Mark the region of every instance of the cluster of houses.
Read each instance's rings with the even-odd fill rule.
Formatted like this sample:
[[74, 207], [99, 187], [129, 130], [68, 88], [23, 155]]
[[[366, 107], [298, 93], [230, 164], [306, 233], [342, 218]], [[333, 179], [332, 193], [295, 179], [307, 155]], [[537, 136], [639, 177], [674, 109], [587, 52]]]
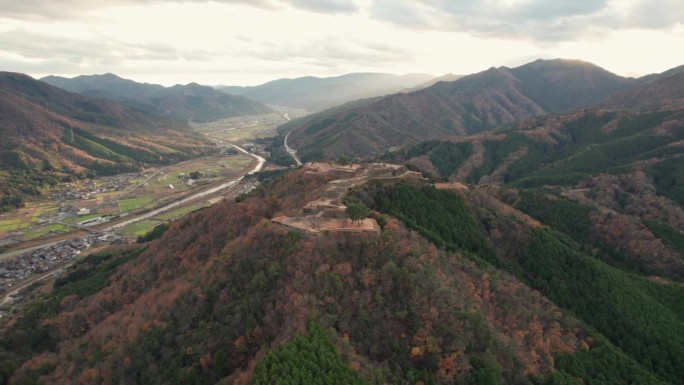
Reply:
[[82, 251], [87, 249], [93, 245], [107, 240], [107, 236], [99, 234], [92, 234], [84, 237], [69, 239], [54, 245], [26, 252], [16, 257], [0, 260], [0, 296], [11, 290], [12, 286], [34, 274], [45, 272], [60, 266], [76, 257]]
[[96, 194], [100, 193], [125, 190], [129, 188], [129, 181], [134, 178], [145, 176], [141, 173], [126, 173], [101, 179], [99, 185], [93, 180], [88, 180], [81, 186], [77, 188], [73, 183], [66, 183], [57, 187], [50, 195], [50, 199], [54, 201], [85, 200], [95, 198]]

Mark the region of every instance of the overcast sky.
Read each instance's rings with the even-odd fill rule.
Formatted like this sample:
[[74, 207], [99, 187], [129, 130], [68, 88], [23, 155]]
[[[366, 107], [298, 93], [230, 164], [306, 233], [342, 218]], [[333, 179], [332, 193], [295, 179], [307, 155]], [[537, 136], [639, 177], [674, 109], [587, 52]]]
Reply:
[[254, 85], [282, 77], [331, 76], [354, 72], [427, 73], [435, 75], [475, 73], [493, 66], [516, 66], [541, 58], [566, 58], [590, 61], [620, 75], [635, 76], [662, 71], [684, 64], [684, 1], [677, 0], [239, 0], [0, 0], [0, 70], [22, 72], [37, 77], [53, 74], [70, 77], [82, 74], [114, 73], [133, 80], [168, 85], [193, 82], [212, 85]]

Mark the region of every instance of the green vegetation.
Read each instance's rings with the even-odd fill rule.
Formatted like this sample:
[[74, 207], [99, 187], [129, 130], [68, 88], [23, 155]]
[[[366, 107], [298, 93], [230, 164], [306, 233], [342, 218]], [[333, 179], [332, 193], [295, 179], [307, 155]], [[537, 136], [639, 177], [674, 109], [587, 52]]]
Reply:
[[684, 259], [684, 234], [680, 231], [672, 227], [665, 223], [661, 222], [651, 221], [647, 221], [646, 224], [651, 231], [666, 244], [668, 245], [681, 254]]
[[[509, 261], [509, 269], [516, 272], [534, 288], [538, 289], [556, 303], [576, 314], [647, 370], [664, 380], [677, 384], [684, 369], [684, 362], [676, 357], [684, 357], [684, 319], [657, 296], [648, 294], [656, 284], [610, 267], [579, 251], [575, 244], [548, 230], [538, 229], [530, 233], [531, 238], [518, 259]], [[683, 288], [672, 287], [670, 291], [684, 294]]]
[[540, 190], [520, 190], [520, 199], [515, 207], [556, 230], [560, 232], [568, 235], [580, 244], [585, 244], [590, 242], [589, 235], [591, 224], [589, 218], [589, 214], [597, 209], [589, 206], [579, 204], [562, 197], [555, 195], [550, 191]]
[[121, 213], [135, 210], [146, 206], [152, 202], [154, 198], [147, 196], [142, 197], [119, 199], [118, 202]]
[[151, 220], [142, 220], [131, 224], [118, 231], [120, 233], [126, 235], [144, 236], [155, 228], [160, 225], [160, 221], [149, 219]]
[[353, 222], [361, 223], [365, 219], [366, 219], [369, 213], [368, 209], [365, 205], [358, 203], [348, 203], [345, 211], [349, 216]]
[[440, 142], [430, 153], [430, 160], [434, 166], [438, 169], [443, 179], [448, 180], [451, 175], [455, 172], [472, 153], [472, 145], [468, 142], [457, 143], [447, 142]]
[[443, 190], [438, 190], [430, 186], [419, 189], [412, 187], [405, 183], [401, 183], [395, 187], [379, 191], [374, 196], [374, 201], [371, 205], [372, 208], [399, 218], [422, 235], [439, 247], [444, 247], [448, 250], [465, 252], [469, 255], [481, 258], [493, 258], [493, 252], [478, 228], [475, 220], [466, 207], [462, 197], [453, 191]]
[[97, 218], [98, 218], [103, 216], [100, 214], [85, 214], [87, 215], [76, 216], [68, 218], [65, 219], [64, 222], [69, 223], [76, 223], [86, 221]]
[[[28, 166], [24, 166], [21, 170], [16, 170], [11, 169], [5, 170], [0, 170], [0, 212], [8, 211], [20, 207], [24, 207], [26, 197], [31, 197], [40, 196], [45, 189], [55, 185], [59, 182], [59, 178], [55, 175], [45, 174], [39, 171], [32, 169]], [[0, 150], [0, 157], [2, 155]]]
[[66, 226], [59, 224], [50, 224], [35, 228], [27, 232], [24, 236], [23, 240], [30, 240], [38, 238], [45, 236], [54, 232], [60, 232], [64, 230]]
[[[7, 328], [0, 337], [0, 384], [7, 384], [14, 371], [19, 368], [19, 364], [34, 355], [55, 350], [59, 338], [54, 323], [46, 323], [45, 320], [49, 319], [59, 313], [62, 309], [61, 301], [64, 297], [72, 295], [83, 297], [94, 294], [106, 286], [110, 275], [114, 272], [117, 267], [138, 256], [140, 251], [132, 251], [121, 253], [110, 251], [88, 256], [71, 267], [67, 275], [56, 280], [54, 292], [48, 295], [42, 295], [25, 305], [18, 320]], [[13, 382], [17, 384], [38, 384], [37, 379], [41, 372], [28, 371], [24, 373]], [[54, 370], [54, 366], [41, 366], [41, 371], [48, 373]]]
[[[378, 210], [401, 218], [405, 223], [430, 239], [437, 245], [458, 246], [513, 273], [562, 307], [573, 312], [630, 357], [621, 357], [618, 350], [608, 347], [601, 354], [611, 356], [599, 361], [611, 365], [597, 369], [616, 383], [657, 383], [654, 375], [667, 382], [678, 383], [680, 373], [684, 372], [684, 362], [676, 357], [684, 357], [684, 318], [676, 306], [681, 304], [672, 299], [684, 295], [684, 289], [677, 286], [662, 286], [609, 266], [584, 252], [580, 246], [565, 236], [549, 229], [530, 229], [516, 249], [508, 249], [507, 254], [496, 257], [478, 232], [477, 226], [463, 203], [452, 193], [448, 194], [429, 188], [416, 189], [405, 185], [399, 185], [391, 191], [380, 191], [376, 198]], [[525, 192], [521, 201], [524, 207], [535, 207], [534, 213], [549, 220], [551, 225], [586, 240], [587, 222], [585, 216], [589, 209], [560, 199], [548, 200], [540, 192]], [[570, 373], [588, 373], [594, 371], [589, 365], [602, 366], [585, 355], [565, 359]], [[488, 219], [487, 228], [501, 227], [500, 231], [506, 231], [511, 225], [496, 219]], [[629, 363], [633, 358], [639, 365]]]
[[667, 383], [655, 378], [652, 374], [645, 370], [621, 351], [600, 336], [590, 350], [577, 352], [573, 354], [562, 354], [556, 357], [555, 361], [557, 372], [553, 373], [543, 381], [543, 385], [577, 385], [581, 384], [592, 385], [608, 385], [641, 384], [663, 385]]
[[109, 276], [113, 273], [116, 268], [137, 256], [140, 252], [132, 252], [122, 255], [118, 255], [111, 251], [104, 251], [104, 252], [88, 256], [74, 265], [66, 276], [56, 279], [54, 285], [55, 286], [54, 297], [61, 298], [71, 295], [75, 295], [82, 297], [95, 294], [107, 285]]
[[[684, 159], [681, 154], [680, 156], [671, 158], [658, 163], [651, 168], [651, 173], [658, 193], [667, 197], [676, 202], [680, 205], [684, 206]], [[679, 132], [684, 131], [680, 129]]]
[[[684, 155], [682, 146], [668, 146], [674, 142], [684, 139], [684, 131], [675, 129], [671, 135], [656, 135], [653, 130], [664, 122], [677, 118], [677, 113], [661, 112], [625, 114], [586, 111], [564, 123], [555, 131], [547, 132], [548, 140], [538, 140], [520, 130], [501, 131], [503, 138], [481, 140], [484, 151], [481, 165], [473, 169], [465, 181], [476, 184], [483, 176], [491, 175], [495, 169], [500, 169], [499, 181], [526, 188], [534, 188], [546, 185], [574, 185], [590, 176], [602, 173], [621, 174], [633, 171], [636, 164], [651, 159], [664, 159], [655, 165], [647, 167], [648, 173], [654, 180], [659, 194], [666, 196], [680, 204], [684, 204], [684, 167], [680, 157]], [[471, 153], [470, 141], [459, 143], [427, 141], [407, 149], [384, 155], [381, 159], [403, 163], [416, 156], [428, 155], [431, 162], [440, 172], [443, 178], [448, 178]], [[547, 120], [552, 121], [553, 116], [529, 122], [529, 128], [541, 129]], [[605, 125], [614, 125], [614, 129], [606, 130]]]
[[292, 341], [281, 347], [270, 351], [255, 367], [251, 385], [280, 385], [299, 384], [303, 385], [332, 384], [367, 385], [368, 381], [359, 374], [348, 367], [342, 360], [335, 346], [323, 332], [318, 324], [311, 322], [308, 329], [308, 335], [304, 337], [296, 336]]
[[162, 223], [153, 228], [152, 230], [141, 236], [137, 240], [138, 243], [144, 243], [152, 241], [161, 238], [165, 232], [169, 229], [169, 225], [166, 223]]

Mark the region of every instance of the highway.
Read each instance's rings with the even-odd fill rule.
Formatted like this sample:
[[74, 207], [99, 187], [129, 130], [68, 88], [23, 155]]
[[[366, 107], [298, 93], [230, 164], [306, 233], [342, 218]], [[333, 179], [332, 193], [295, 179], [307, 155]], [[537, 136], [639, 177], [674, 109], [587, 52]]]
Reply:
[[[245, 176], [241, 176], [233, 180], [212, 188], [202, 191], [149, 212], [126, 221], [117, 223], [102, 230], [104, 232], [111, 232], [119, 229], [133, 223], [153, 217], [163, 212], [184, 204], [196, 199], [204, 197], [233, 186], [240, 182]], [[248, 176], [261, 170], [266, 160], [261, 156], [251, 153], [236, 145], [231, 145], [239, 151], [252, 156], [258, 161], [257, 165], [252, 170], [247, 173]]]

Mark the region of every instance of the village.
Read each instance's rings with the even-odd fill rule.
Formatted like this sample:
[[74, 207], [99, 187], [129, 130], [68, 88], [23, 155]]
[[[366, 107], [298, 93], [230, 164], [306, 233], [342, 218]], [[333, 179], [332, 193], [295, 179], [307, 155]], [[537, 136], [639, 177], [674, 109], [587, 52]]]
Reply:
[[113, 235], [95, 234], [82, 237], [66, 240], [53, 245], [28, 251], [13, 258], [9, 258], [0, 260], [0, 295], [2, 295], [17, 282], [27, 278], [33, 274], [43, 273], [53, 269], [78, 256], [81, 252], [86, 250], [93, 246], [119, 238]]
[[0, 318], [2, 318], [10, 308], [12, 303], [18, 299], [17, 294], [5, 297], [6, 293], [10, 291], [19, 283], [34, 275], [45, 273], [62, 268], [71, 261], [75, 260], [81, 253], [93, 247], [107, 243], [116, 243], [120, 241], [120, 237], [110, 234], [91, 234], [86, 236], [63, 241], [53, 245], [32, 250], [11, 258], [0, 260], [0, 299], [4, 299], [0, 303]]
[[100, 179], [99, 183], [92, 179], [87, 180], [79, 185], [72, 183], [67, 183], [57, 186], [51, 193], [49, 197], [51, 201], [60, 202], [75, 200], [85, 200], [94, 198], [96, 194], [117, 191], [123, 191], [130, 188], [130, 181], [136, 178], [144, 177], [144, 173], [126, 173]]

